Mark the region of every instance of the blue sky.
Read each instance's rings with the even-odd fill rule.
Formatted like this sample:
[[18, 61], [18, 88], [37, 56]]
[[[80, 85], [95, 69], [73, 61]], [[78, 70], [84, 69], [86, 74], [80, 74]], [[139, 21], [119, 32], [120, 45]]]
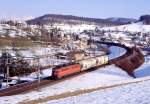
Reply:
[[66, 14], [79, 16], [92, 17], [100, 18], [117, 17], [124, 17], [135, 18], [139, 18], [140, 15], [146, 14], [150, 14], [150, 0], [0, 0], [0, 18], [5, 18], [5, 17], [9, 18], [14, 17], [19, 17], [19, 18], [31, 16], [36, 17], [46, 14]]

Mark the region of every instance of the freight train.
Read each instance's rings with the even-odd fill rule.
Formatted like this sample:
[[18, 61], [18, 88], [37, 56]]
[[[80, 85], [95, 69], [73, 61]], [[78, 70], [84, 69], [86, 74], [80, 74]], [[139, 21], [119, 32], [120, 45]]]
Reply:
[[[73, 74], [84, 71], [84, 70], [88, 70], [88, 69], [102, 65], [106, 65], [104, 64], [108, 63], [108, 56], [106, 55], [100, 55], [102, 56], [91, 57], [93, 58], [88, 58], [83, 60], [79, 60], [79, 61], [66, 64], [55, 66], [57, 67], [52, 68], [52, 77], [55, 78], [60, 78]], [[11, 77], [21, 75], [27, 74], [25, 75], [32, 73], [32, 67], [29, 66], [29, 62], [28, 64], [25, 60], [15, 60], [10, 56], [12, 55], [8, 54], [3, 53], [2, 56], [3, 57], [0, 57], [1, 61], [0, 59], [0, 73], [2, 73], [6, 74], [7, 72], [7, 70], [5, 66], [6, 62], [5, 62], [8, 58], [10, 62], [11, 59], [12, 63], [11, 61], [9, 65], [9, 76]]]
[[92, 68], [107, 64], [109, 61], [109, 59], [107, 55], [102, 55], [104, 56], [99, 56], [91, 58], [85, 59], [86, 60], [81, 60], [77, 62], [64, 65], [56, 66], [56, 67], [52, 69], [52, 77], [56, 79], [59, 79], [64, 77], [67, 76], [77, 73], [87, 70], [91, 69]]

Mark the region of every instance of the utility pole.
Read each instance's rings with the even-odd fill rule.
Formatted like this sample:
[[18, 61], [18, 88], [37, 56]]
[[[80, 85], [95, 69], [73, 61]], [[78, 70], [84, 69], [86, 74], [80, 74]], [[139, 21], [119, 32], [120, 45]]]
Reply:
[[9, 78], [8, 80], [9, 76], [9, 65], [8, 60], [9, 56], [8, 58], [8, 53], [5, 55], [7, 55], [6, 64], [6, 74], [7, 80], [6, 84], [8, 88], [8, 82]]
[[37, 65], [38, 73], [38, 88], [40, 84], [40, 68], [39, 57], [37, 57], [37, 59], [38, 63], [37, 61], [38, 67]]

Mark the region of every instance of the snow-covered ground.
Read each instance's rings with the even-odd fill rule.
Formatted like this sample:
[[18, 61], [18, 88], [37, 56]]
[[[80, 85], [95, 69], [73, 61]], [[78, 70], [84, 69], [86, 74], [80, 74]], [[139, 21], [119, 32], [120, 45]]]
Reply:
[[0, 24], [0, 37], [6, 37], [6, 35], [10, 36], [11, 37], [16, 37], [20, 36], [21, 37], [25, 37], [29, 35], [32, 36], [34, 35], [30, 32], [26, 32], [20, 29], [17, 29], [17, 27], [8, 25], [6, 24]]
[[110, 27], [105, 27], [101, 29], [106, 30], [116, 31], [114, 30], [124, 31], [137, 32], [142, 32], [147, 33], [145, 32], [150, 32], [150, 28], [149, 30], [150, 26], [150, 25], [144, 25], [141, 23], [132, 23], [134, 24], [130, 24], [118, 26]]
[[150, 98], [149, 100], [150, 93], [150, 89], [149, 84], [150, 86], [150, 80], [148, 81], [144, 81], [139, 83], [135, 83], [131, 84], [108, 89], [95, 91], [95, 92], [85, 94], [77, 96], [69, 97], [64, 99], [48, 101], [49, 102], [45, 102], [42, 104], [150, 104]]

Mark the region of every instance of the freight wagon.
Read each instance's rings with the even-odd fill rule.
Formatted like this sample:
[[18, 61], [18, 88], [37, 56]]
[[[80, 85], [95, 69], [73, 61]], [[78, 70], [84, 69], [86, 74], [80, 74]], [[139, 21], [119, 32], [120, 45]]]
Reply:
[[79, 62], [81, 66], [81, 69], [82, 71], [87, 70], [91, 68], [95, 67], [106, 64], [106, 62], [107, 64], [109, 60], [107, 55], [103, 55], [105, 56], [100, 56], [88, 59], [80, 61]]
[[66, 76], [80, 72], [85, 71], [83, 70], [88, 70], [88, 69], [96, 67], [102, 65], [107, 64], [109, 60], [107, 55], [103, 55], [105, 56], [97, 56], [99, 57], [90, 58], [76, 62], [77, 63], [72, 63], [68, 65], [69, 64], [58, 66], [57, 65], [54, 69], [53, 67], [52, 73], [52, 77], [58, 79], [59, 79]]

